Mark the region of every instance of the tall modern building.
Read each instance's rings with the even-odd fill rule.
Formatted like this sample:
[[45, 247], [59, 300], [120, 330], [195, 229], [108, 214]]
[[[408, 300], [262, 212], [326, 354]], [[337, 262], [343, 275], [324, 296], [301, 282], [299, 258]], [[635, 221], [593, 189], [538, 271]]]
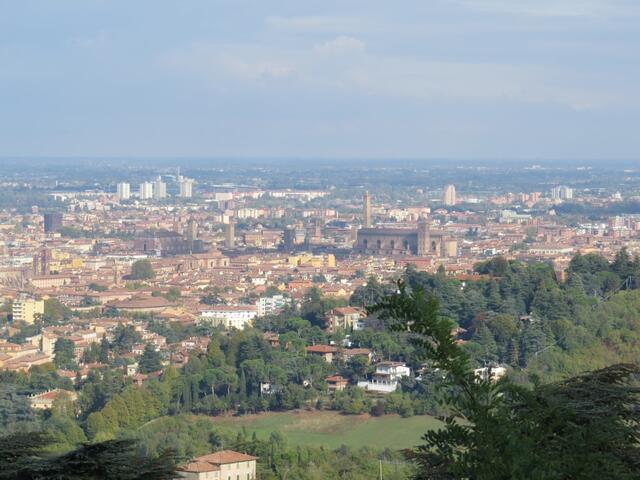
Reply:
[[193, 195], [193, 180], [183, 177], [179, 184], [179, 196], [183, 198], [191, 198]]
[[167, 197], [167, 192], [166, 183], [162, 181], [160, 175], [154, 183], [153, 196], [154, 199], [159, 200], [163, 199]]
[[153, 196], [153, 184], [150, 182], [144, 182], [140, 184], [139, 191], [139, 196], [141, 200], [151, 199]]
[[448, 184], [443, 188], [442, 199], [442, 203], [448, 206], [452, 206], [456, 204], [456, 190], [454, 184]]
[[563, 186], [557, 186], [551, 189], [551, 195], [552, 199], [557, 200], [569, 200], [573, 198], [573, 189], [569, 187]]
[[225, 225], [225, 248], [235, 248], [235, 219], [230, 219], [228, 224]]
[[367, 190], [364, 195], [363, 202], [363, 216], [364, 228], [370, 228], [372, 225], [372, 211], [370, 195]]
[[125, 182], [122, 182], [117, 184], [117, 195], [119, 200], [125, 200], [130, 198], [130, 184]]
[[63, 217], [61, 213], [44, 213], [44, 229], [45, 233], [54, 232], [60, 229], [63, 225]]

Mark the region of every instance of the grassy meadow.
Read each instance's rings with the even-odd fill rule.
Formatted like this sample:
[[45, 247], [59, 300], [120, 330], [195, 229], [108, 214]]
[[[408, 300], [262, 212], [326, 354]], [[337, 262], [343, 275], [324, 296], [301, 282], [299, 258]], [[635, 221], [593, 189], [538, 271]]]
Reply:
[[286, 436], [290, 445], [324, 446], [332, 449], [344, 445], [356, 448], [367, 446], [378, 448], [402, 449], [412, 447], [421, 443], [421, 437], [425, 431], [435, 428], [441, 423], [434, 418], [427, 416], [417, 416], [405, 418], [395, 415], [387, 415], [380, 417], [373, 417], [369, 415], [345, 415], [331, 411], [294, 411], [278, 413], [274, 412], [255, 415], [220, 417], [210, 417], [214, 425], [237, 432], [244, 428], [250, 436], [255, 432], [258, 438], [265, 439], [274, 431], [280, 432]]

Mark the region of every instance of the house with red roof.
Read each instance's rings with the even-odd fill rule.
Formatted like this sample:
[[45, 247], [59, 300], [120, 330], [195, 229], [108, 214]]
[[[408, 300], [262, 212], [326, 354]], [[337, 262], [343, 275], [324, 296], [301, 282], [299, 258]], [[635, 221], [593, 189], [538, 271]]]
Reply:
[[341, 391], [345, 389], [348, 384], [348, 380], [340, 375], [333, 375], [325, 378], [329, 391], [333, 392], [337, 391]]
[[312, 345], [305, 348], [307, 354], [321, 356], [324, 358], [327, 363], [332, 363], [333, 357], [337, 352], [338, 348], [328, 345]]
[[257, 457], [229, 450], [225, 450], [194, 458], [178, 470], [181, 479], [200, 480], [256, 480], [256, 463]]
[[55, 389], [31, 396], [29, 400], [33, 409], [46, 410], [50, 410], [52, 407], [55, 400], [59, 398], [66, 398], [73, 402], [77, 399], [77, 395], [75, 392], [61, 389]]

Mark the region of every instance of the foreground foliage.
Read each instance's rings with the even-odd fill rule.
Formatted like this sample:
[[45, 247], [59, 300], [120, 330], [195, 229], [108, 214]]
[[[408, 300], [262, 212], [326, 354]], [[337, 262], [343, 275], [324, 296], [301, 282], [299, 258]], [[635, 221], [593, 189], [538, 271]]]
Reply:
[[445, 427], [427, 432], [424, 437], [425, 443], [411, 454], [420, 467], [417, 479], [443, 479], [466, 478], [482, 480], [523, 478], [532, 479], [598, 479], [605, 478], [628, 479], [637, 478], [640, 470], [640, 412], [637, 408], [640, 397], [640, 389], [632, 385], [640, 372], [635, 364], [620, 364], [555, 383], [543, 385], [535, 384], [531, 389], [517, 385], [505, 378], [498, 381], [482, 380], [476, 377], [469, 356], [453, 338], [451, 322], [439, 314], [438, 301], [432, 296], [427, 296], [420, 287], [410, 290], [400, 282], [399, 293], [383, 300], [373, 309], [395, 329], [411, 331], [434, 370], [442, 373], [445, 400], [453, 412], [445, 418]]
[[176, 477], [176, 467], [174, 456], [167, 450], [154, 457], [140, 455], [133, 440], [113, 440], [100, 443], [84, 444], [62, 455], [48, 454], [47, 447], [53, 440], [45, 433], [33, 432], [14, 434], [0, 438], [0, 480], [94, 480], [111, 478], [123, 480], [170, 480]]

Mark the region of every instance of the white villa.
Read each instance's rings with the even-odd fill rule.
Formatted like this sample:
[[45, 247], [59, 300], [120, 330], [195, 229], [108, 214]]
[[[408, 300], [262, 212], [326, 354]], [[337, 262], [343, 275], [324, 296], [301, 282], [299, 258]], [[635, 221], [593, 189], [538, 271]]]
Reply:
[[388, 361], [386, 362], [381, 362], [376, 365], [376, 370], [370, 381], [359, 381], [357, 386], [373, 393], [391, 393], [397, 390], [401, 378], [411, 374], [410, 368], [403, 362], [394, 362]]
[[220, 305], [208, 307], [200, 310], [200, 320], [211, 323], [214, 326], [222, 326], [227, 329], [235, 328], [242, 331], [248, 324], [250, 326], [253, 320], [258, 314], [258, 307], [251, 305], [229, 306]]

